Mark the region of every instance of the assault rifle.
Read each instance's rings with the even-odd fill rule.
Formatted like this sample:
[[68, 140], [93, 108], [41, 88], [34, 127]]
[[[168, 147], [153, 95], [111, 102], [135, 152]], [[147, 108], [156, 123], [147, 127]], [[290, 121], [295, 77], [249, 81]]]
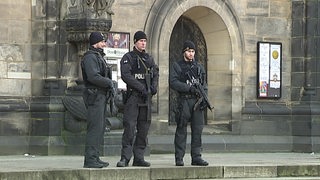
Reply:
[[147, 69], [145, 74], [145, 78], [147, 87], [147, 96], [145, 100], [145, 103], [143, 104], [138, 104], [138, 106], [142, 107], [146, 107], [147, 109], [147, 121], [151, 121], [152, 105], [152, 101], [151, 84], [152, 70], [148, 69]]
[[144, 65], [146, 69], [145, 77], [147, 89], [147, 98], [146, 96], [145, 103], [143, 104], [139, 104], [139, 106], [143, 106], [147, 107], [147, 121], [151, 121], [152, 117], [151, 118], [152, 108], [152, 99], [151, 84], [151, 80], [153, 76], [153, 69], [147, 68], [143, 62], [144, 61], [141, 61]]
[[[198, 98], [197, 102], [195, 104], [193, 109], [194, 111], [199, 108], [204, 109], [205, 109], [206, 106], [211, 112], [214, 107], [211, 104], [203, 87], [199, 81], [193, 77], [196, 77], [189, 74], [192, 73], [194, 75], [192, 70], [190, 70], [187, 74], [188, 77], [193, 86], [195, 86], [197, 90], [198, 89], [200, 94], [197, 94]], [[198, 107], [201, 106], [203, 107]], [[202, 104], [203, 103], [205, 104]]]
[[[138, 62], [138, 66], [140, 66], [140, 62], [139, 64], [140, 61], [146, 70], [145, 77], [147, 88], [147, 96], [144, 104], [138, 104], [139, 107], [143, 106], [147, 107], [147, 121], [151, 121], [152, 105], [152, 99], [151, 84], [151, 80], [153, 77], [153, 68], [148, 68], [140, 57], [137, 54]], [[130, 53], [125, 54], [128, 56], [130, 63], [132, 60], [132, 55], [131, 57]]]
[[151, 74], [149, 69], [148, 71], [145, 75], [145, 77], [147, 88], [147, 97], [146, 101], [147, 111], [147, 121], [151, 121], [152, 105], [151, 107], [152, 101], [151, 85]]

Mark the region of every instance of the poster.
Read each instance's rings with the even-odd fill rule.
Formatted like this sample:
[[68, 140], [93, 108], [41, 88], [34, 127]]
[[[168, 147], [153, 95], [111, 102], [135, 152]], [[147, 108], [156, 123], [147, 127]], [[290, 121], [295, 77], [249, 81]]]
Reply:
[[258, 42], [257, 48], [258, 50], [258, 72], [257, 93], [257, 97], [260, 98], [280, 98], [281, 96], [281, 71], [282, 57], [281, 59], [282, 53], [282, 44], [280, 43], [266, 42]]
[[127, 52], [129, 52], [130, 44], [129, 45], [130, 39], [129, 33], [117, 32], [109, 32], [106, 40], [107, 46], [104, 50], [104, 52], [108, 58], [122, 58], [123, 55]]
[[107, 41], [106, 39], [107, 46], [108, 47], [104, 48], [104, 51], [107, 63], [112, 66], [112, 79], [117, 82], [117, 85], [118, 89], [126, 90], [126, 85], [121, 78], [120, 66], [120, 62], [123, 55], [129, 52], [130, 46], [130, 35], [129, 33], [121, 32], [108, 32]]

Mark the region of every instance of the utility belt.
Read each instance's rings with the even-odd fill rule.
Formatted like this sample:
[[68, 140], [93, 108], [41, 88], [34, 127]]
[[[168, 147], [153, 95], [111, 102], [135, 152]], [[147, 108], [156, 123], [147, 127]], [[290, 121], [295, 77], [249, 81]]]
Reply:
[[138, 91], [131, 89], [127, 89], [126, 91], [122, 91], [122, 95], [123, 103], [126, 104], [127, 100], [131, 97], [129, 96], [142, 97], [142, 94]]
[[127, 93], [130, 97], [131, 95], [134, 96], [138, 97], [142, 97], [142, 96], [141, 92], [138, 91], [133, 89], [129, 89], [128, 88]]
[[93, 93], [98, 93], [103, 95], [107, 95], [108, 94], [108, 90], [107, 89], [99, 88], [86, 88], [88, 92]]
[[198, 97], [196, 95], [190, 94], [180, 94], [180, 97], [186, 99], [195, 99]]

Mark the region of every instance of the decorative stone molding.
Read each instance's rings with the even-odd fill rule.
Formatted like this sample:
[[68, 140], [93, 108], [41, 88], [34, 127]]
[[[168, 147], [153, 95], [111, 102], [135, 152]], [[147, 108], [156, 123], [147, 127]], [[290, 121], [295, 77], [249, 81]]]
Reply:
[[111, 15], [114, 14], [111, 7], [115, 0], [87, 0], [82, 2], [75, 0], [68, 0], [66, 4], [67, 6], [66, 19], [65, 17], [66, 27], [66, 31], [68, 32], [67, 39], [69, 42], [74, 43], [77, 47], [78, 53], [80, 58], [86, 50], [88, 46], [88, 38], [91, 32], [95, 31], [99, 31], [103, 33], [110, 31], [112, 24]]

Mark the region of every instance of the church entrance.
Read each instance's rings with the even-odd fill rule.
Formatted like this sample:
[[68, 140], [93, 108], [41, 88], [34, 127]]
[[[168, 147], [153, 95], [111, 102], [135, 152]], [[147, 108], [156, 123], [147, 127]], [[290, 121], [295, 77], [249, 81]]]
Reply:
[[[182, 53], [183, 45], [184, 41], [189, 40], [193, 41], [196, 46], [196, 50], [195, 59], [205, 67], [205, 71], [207, 68], [207, 52], [206, 43], [203, 35], [199, 27], [192, 20], [185, 16], [181, 16], [178, 20], [174, 27], [173, 31], [171, 35], [169, 49], [169, 72], [171, 72], [172, 64], [182, 58]], [[170, 108], [169, 117], [169, 124], [175, 124], [175, 111], [177, 108], [177, 95], [174, 90], [170, 89], [169, 94], [169, 110]], [[207, 122], [207, 118], [205, 116], [205, 122]]]
[[[205, 113], [205, 122], [208, 127], [213, 127], [210, 131], [213, 129], [214, 132], [222, 132], [231, 131], [231, 126], [234, 108], [236, 104], [233, 103], [239, 102], [240, 96], [239, 91], [234, 91], [233, 89], [238, 81], [232, 81], [235, 80], [234, 74], [235, 62], [232, 55], [232, 45], [229, 30], [221, 16], [211, 9], [199, 6], [190, 9], [182, 14], [175, 23], [170, 37], [169, 52], [169, 75], [171, 70], [171, 64], [176, 61], [182, 58], [182, 48], [185, 40], [190, 40], [194, 42], [196, 46], [196, 59], [204, 66], [207, 73], [208, 93], [208, 97], [214, 108], [213, 112], [207, 109]], [[175, 125], [175, 109], [177, 109], [177, 96], [174, 91], [169, 88], [169, 125]]]

